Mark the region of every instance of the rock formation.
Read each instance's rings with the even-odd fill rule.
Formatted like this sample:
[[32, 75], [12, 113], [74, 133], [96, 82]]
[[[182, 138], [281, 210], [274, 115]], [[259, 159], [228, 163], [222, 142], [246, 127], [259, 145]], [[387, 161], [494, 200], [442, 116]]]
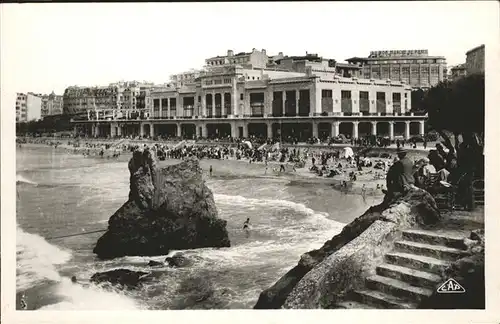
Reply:
[[192, 265], [192, 264], [191, 260], [190, 260], [185, 257], [180, 253], [177, 253], [171, 257], [167, 257], [165, 260], [166, 264], [167, 262], [169, 266], [174, 267], [186, 267]]
[[135, 150], [128, 165], [130, 176], [130, 191], [128, 201], [111, 216], [108, 223], [108, 230], [97, 242], [94, 251], [100, 259], [107, 259], [124, 256], [146, 256], [165, 255], [171, 250], [200, 248], [205, 247], [229, 247], [230, 243], [226, 227], [226, 221], [217, 217], [217, 210], [211, 190], [205, 185], [198, 160], [191, 158], [176, 165], [172, 165], [161, 168], [157, 167], [154, 158], [148, 149], [143, 151]]
[[[299, 263], [282, 277], [271, 287], [261, 293], [254, 309], [275, 309], [283, 307], [304, 308], [313, 308], [314, 306], [304, 304], [304, 299], [309, 299], [303, 294], [317, 294], [316, 288], [310, 286], [319, 283], [303, 282], [300, 287], [303, 293], [294, 290], [305, 276], [328, 257], [357, 238], [373, 224], [377, 222], [376, 231], [369, 236], [380, 235], [380, 240], [393, 232], [393, 228], [408, 228], [416, 225], [425, 226], [437, 223], [440, 218], [439, 211], [433, 198], [429, 193], [418, 188], [414, 188], [404, 196], [396, 198], [391, 201], [385, 200], [379, 205], [370, 207], [365, 213], [344, 227], [342, 231], [324, 244], [320, 249], [311, 251], [301, 256]], [[365, 238], [369, 245], [370, 238]]]
[[90, 282], [98, 284], [104, 282], [108, 282], [114, 285], [121, 285], [128, 288], [136, 288], [144, 279], [148, 274], [147, 272], [134, 271], [126, 269], [118, 269], [104, 272], [99, 272], [95, 274], [90, 278]]

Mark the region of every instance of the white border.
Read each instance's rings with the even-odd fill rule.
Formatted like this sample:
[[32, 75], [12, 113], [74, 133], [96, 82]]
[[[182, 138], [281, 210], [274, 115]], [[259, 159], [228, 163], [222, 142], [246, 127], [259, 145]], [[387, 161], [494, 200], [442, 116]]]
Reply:
[[[500, 94], [499, 65], [500, 51], [499, 42], [500, 38], [499, 27], [498, 4], [494, 1], [483, 3], [478, 1], [476, 5], [487, 5], [491, 7], [490, 15], [482, 19], [490, 21], [490, 31], [486, 48], [486, 170], [487, 174], [486, 179], [486, 290], [487, 294], [485, 311], [467, 311], [463, 310], [441, 311], [407, 310], [402, 311], [368, 310], [283, 310], [276, 311], [252, 310], [168, 311], [122, 311], [118, 312], [64, 311], [15, 311], [15, 203], [16, 199], [15, 188], [15, 112], [13, 107], [5, 107], [2, 101], [1, 110], [1, 253], [1, 315], [4, 323], [122, 323], [143, 323], [147, 322], [186, 323], [231, 323], [343, 323], [347, 322], [392, 323], [499, 323], [500, 317], [497, 307], [500, 303], [499, 259], [500, 251], [500, 211], [498, 199], [500, 179], [498, 170], [500, 151], [500, 127], [494, 123], [500, 120]], [[442, 26], [442, 22], [428, 22], [436, 25], [436, 33], [447, 26]], [[333, 32], [350, 32], [338, 29]], [[354, 34], [354, 40], [362, 36]], [[464, 48], [464, 58], [468, 48]], [[424, 18], [421, 23], [426, 23]]]

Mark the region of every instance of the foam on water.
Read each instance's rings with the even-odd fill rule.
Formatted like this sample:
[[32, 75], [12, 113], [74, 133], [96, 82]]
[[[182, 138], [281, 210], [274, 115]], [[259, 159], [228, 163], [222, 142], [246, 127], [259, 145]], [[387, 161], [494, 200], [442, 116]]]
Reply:
[[17, 268], [16, 285], [18, 290], [24, 290], [38, 285], [47, 280], [59, 282], [61, 278], [55, 266], [65, 263], [71, 259], [71, 253], [48, 243], [45, 239], [38, 235], [24, 232], [21, 228], [17, 227], [17, 242], [16, 246], [17, 252]]
[[56, 288], [56, 292], [66, 300], [59, 303], [44, 306], [39, 309], [46, 310], [130, 310], [138, 310], [142, 308], [132, 299], [124, 295], [124, 292], [112, 291], [106, 291], [97, 286], [84, 286], [72, 283], [68, 278], [63, 278]]
[[130, 298], [118, 292], [106, 291], [96, 286], [91, 286], [85, 287], [71, 282], [69, 278], [61, 276], [57, 270], [57, 266], [64, 264], [71, 260], [72, 254], [68, 251], [60, 248], [49, 243], [42, 237], [38, 235], [25, 232], [18, 225], [17, 230], [17, 270], [16, 281], [17, 291], [25, 291], [51, 281], [56, 284], [55, 290], [57, 295], [65, 301], [59, 303], [45, 306], [40, 309], [52, 309], [71, 310], [78, 309], [93, 310], [138, 309], [137, 304]]
[[30, 180], [19, 174], [16, 174], [16, 183], [25, 183], [29, 184], [36, 185], [39, 184], [35, 182]]
[[315, 211], [301, 203], [297, 203], [290, 201], [286, 200], [274, 199], [266, 199], [246, 198], [242, 196], [236, 195], [215, 194], [214, 196], [216, 203], [220, 203], [234, 205], [238, 205], [247, 207], [254, 206], [276, 207], [287, 208], [292, 209], [298, 212], [309, 216], [317, 214]]

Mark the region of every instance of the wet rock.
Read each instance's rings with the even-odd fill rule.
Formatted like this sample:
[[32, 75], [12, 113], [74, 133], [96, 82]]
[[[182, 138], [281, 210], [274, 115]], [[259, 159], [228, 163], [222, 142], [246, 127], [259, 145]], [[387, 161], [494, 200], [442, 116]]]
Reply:
[[181, 254], [179, 253], [177, 253], [171, 257], [167, 257], [165, 260], [166, 264], [167, 262], [169, 266], [174, 267], [184, 267], [192, 265], [192, 261], [187, 258]]
[[146, 256], [165, 255], [171, 250], [190, 249], [208, 247], [229, 247], [230, 243], [226, 227], [226, 221], [219, 218], [217, 210], [211, 190], [206, 186], [198, 160], [194, 158], [189, 158], [179, 164], [167, 166], [161, 168], [157, 167], [153, 156], [149, 150], [140, 151], [136, 149], [128, 165], [130, 174], [130, 189], [128, 201], [111, 216], [108, 223], [108, 230], [97, 242], [94, 251], [100, 259], [109, 259], [124, 256]]
[[129, 269], [118, 269], [104, 272], [99, 272], [95, 274], [90, 278], [90, 282], [98, 284], [104, 282], [108, 282], [114, 285], [121, 285], [128, 288], [134, 288], [136, 287], [145, 280], [145, 278], [149, 273], [145, 272], [128, 270]]
[[163, 266], [164, 264], [164, 263], [152, 260], [150, 260], [148, 264], [148, 266], [154, 267], [157, 266]]
[[[277, 309], [282, 307], [290, 294], [306, 274], [328, 257], [342, 248], [359, 236], [376, 221], [386, 222], [391, 229], [395, 223], [397, 229], [403, 229], [420, 226], [426, 226], [436, 224], [440, 221], [440, 214], [433, 197], [426, 191], [415, 187], [409, 191], [406, 195], [392, 199], [385, 199], [381, 204], [371, 207], [362, 215], [344, 227], [341, 232], [328, 241], [319, 249], [308, 252], [302, 255], [297, 265], [288, 272], [282, 277], [271, 287], [262, 292], [254, 308], [257, 309]], [[299, 308], [302, 306], [295, 302], [294, 307]], [[316, 285], [323, 284], [319, 282], [309, 284]], [[300, 300], [300, 295], [295, 297]], [[316, 288], [318, 291], [322, 288]]]

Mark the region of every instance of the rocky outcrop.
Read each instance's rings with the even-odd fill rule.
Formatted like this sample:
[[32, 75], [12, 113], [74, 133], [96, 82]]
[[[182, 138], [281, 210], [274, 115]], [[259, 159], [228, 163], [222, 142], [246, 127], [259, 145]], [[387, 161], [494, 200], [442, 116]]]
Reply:
[[145, 280], [145, 278], [149, 273], [146, 272], [134, 271], [126, 269], [118, 269], [104, 272], [100, 272], [93, 274], [89, 281], [97, 284], [105, 282], [109, 282], [113, 285], [120, 285], [124, 287], [131, 288], [135, 288], [141, 283]]
[[[362, 254], [355, 256], [356, 252], [383, 242], [389, 237], [396, 238], [395, 231], [401, 229], [417, 226], [427, 226], [438, 223], [440, 219], [439, 211], [433, 198], [428, 192], [414, 187], [405, 196], [386, 199], [379, 205], [370, 207], [365, 213], [344, 227], [341, 232], [325, 243], [320, 249], [311, 251], [301, 256], [299, 263], [281, 278], [271, 287], [262, 292], [254, 309], [275, 309], [283, 307], [304, 308], [321, 308], [320, 301], [324, 292], [330, 289], [325, 287], [333, 282], [330, 277], [332, 272], [327, 269], [339, 269], [346, 265], [338, 260], [356, 260], [357, 264], [367, 261], [367, 256]], [[359, 237], [360, 239], [339, 255], [334, 256], [322, 266], [318, 267], [325, 260]], [[377, 221], [379, 221], [369, 236], [360, 236]], [[343, 284], [335, 286], [340, 291], [351, 288], [347, 281]], [[313, 269], [317, 270], [309, 275], [309, 272]], [[373, 249], [367, 249], [367, 255]]]
[[186, 267], [192, 265], [192, 264], [191, 260], [190, 260], [185, 257], [180, 253], [177, 253], [171, 257], [167, 257], [165, 260], [166, 264], [167, 262], [169, 266], [174, 267]]
[[211, 190], [207, 187], [202, 177], [202, 172], [197, 159], [190, 158], [176, 165], [172, 165], [161, 168], [157, 167], [154, 159], [149, 150], [135, 150], [128, 165], [130, 176], [130, 189], [128, 201], [111, 216], [108, 223], [108, 230], [97, 242], [94, 251], [102, 260], [129, 255], [136, 256], [151, 256], [168, 254], [170, 250], [189, 249], [207, 247], [229, 247], [230, 243], [226, 227], [226, 221], [217, 217], [217, 210]]
[[444, 270], [442, 277], [446, 279], [453, 279], [466, 290], [462, 293], [438, 293], [437, 290], [441, 284], [437, 285], [432, 296], [422, 302], [419, 306], [420, 309], [485, 309], [485, 285], [484, 262], [485, 253], [484, 246], [484, 229], [472, 231], [469, 239], [464, 239], [464, 244], [467, 248], [468, 255], [455, 261], [449, 267]]

